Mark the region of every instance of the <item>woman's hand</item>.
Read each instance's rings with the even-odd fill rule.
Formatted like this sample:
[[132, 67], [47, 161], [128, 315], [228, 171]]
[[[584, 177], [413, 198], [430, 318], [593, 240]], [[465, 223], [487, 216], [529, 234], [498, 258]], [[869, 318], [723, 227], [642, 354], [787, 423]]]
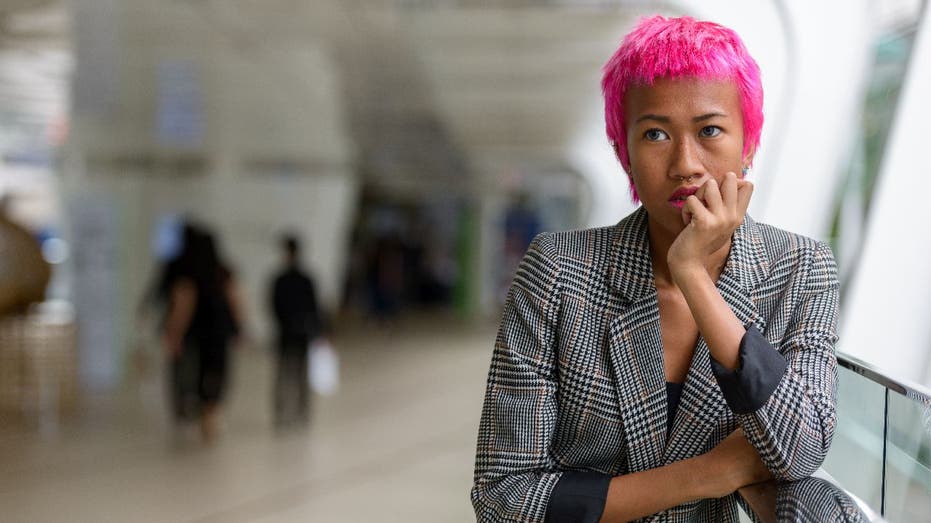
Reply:
[[776, 481], [767, 481], [738, 489], [738, 494], [745, 500], [752, 510], [757, 519], [763, 523], [777, 523], [776, 511], [778, 488]]
[[738, 178], [733, 172], [727, 172], [720, 188], [714, 178], [709, 178], [694, 195], [688, 197], [682, 208], [682, 219], [686, 226], [673, 243], [668, 251], [667, 260], [673, 277], [695, 270], [712, 271], [716, 262], [721, 264], [722, 260], [716, 260], [714, 254], [727, 245], [736, 229], [744, 219], [753, 189], [752, 183]]
[[744, 487], [772, 479], [772, 474], [763, 463], [757, 451], [746, 438], [740, 427], [713, 449], [699, 457], [707, 474], [707, 489], [706, 496], [716, 498], [726, 496]]

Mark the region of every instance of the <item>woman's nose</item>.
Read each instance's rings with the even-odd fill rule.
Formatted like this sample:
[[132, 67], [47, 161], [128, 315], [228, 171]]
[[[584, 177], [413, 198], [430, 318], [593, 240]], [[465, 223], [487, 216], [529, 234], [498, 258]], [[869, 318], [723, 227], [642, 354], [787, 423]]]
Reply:
[[674, 156], [670, 166], [669, 175], [674, 178], [681, 179], [699, 179], [706, 173], [697, 146], [690, 139], [684, 139], [679, 141], [674, 150]]

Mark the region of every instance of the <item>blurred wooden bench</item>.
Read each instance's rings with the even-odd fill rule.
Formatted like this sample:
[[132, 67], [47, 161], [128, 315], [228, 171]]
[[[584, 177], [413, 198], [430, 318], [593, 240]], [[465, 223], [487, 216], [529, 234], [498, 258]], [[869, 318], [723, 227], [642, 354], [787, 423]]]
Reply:
[[35, 310], [28, 313], [0, 318], [0, 417], [5, 421], [21, 421], [29, 424], [51, 420], [55, 421], [75, 411], [77, 400], [77, 373], [76, 330], [73, 318]]

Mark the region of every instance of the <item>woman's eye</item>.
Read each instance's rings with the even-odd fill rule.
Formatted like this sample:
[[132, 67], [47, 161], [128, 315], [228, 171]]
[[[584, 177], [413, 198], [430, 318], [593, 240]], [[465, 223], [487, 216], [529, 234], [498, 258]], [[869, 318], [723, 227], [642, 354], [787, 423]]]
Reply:
[[700, 134], [703, 137], [707, 138], [714, 137], [718, 135], [722, 132], [721, 128], [716, 126], [706, 126], [701, 129]]
[[658, 129], [649, 129], [644, 133], [644, 137], [649, 141], [659, 141], [669, 138], [665, 132]]

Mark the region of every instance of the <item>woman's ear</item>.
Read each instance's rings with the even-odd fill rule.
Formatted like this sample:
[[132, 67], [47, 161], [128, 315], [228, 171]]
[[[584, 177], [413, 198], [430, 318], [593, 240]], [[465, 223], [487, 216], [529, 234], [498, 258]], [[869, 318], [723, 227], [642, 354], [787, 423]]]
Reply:
[[741, 178], [746, 176], [752, 164], [755, 154], [755, 147], [748, 150], [742, 159], [742, 163]]

